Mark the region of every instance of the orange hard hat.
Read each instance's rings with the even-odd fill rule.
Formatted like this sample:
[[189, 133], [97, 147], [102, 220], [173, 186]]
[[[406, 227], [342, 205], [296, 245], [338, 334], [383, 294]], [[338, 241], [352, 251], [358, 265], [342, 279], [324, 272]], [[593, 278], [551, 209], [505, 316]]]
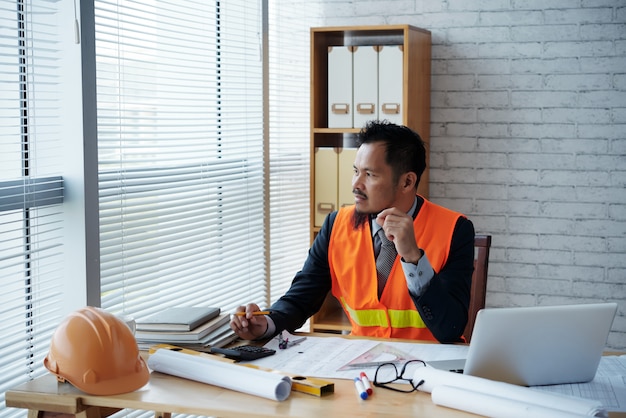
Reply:
[[49, 353], [44, 360], [45, 367], [61, 381], [68, 381], [77, 388], [87, 393], [97, 395], [110, 395], [131, 392], [144, 386], [149, 381], [149, 370], [139, 352], [137, 343], [131, 330], [123, 321], [114, 315], [98, 308], [88, 306], [71, 313], [57, 328], [52, 337]]

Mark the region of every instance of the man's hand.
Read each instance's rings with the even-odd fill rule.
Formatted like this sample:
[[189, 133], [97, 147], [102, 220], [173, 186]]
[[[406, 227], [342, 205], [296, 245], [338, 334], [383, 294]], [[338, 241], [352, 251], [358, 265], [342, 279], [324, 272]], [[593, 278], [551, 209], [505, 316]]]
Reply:
[[245, 315], [232, 315], [230, 327], [240, 338], [248, 340], [253, 340], [262, 336], [266, 331], [268, 327], [267, 319], [265, 315], [253, 315], [252, 312], [261, 311], [257, 304], [249, 304], [245, 306], [239, 306], [236, 310], [236, 312], [245, 312]]
[[383, 229], [388, 239], [393, 242], [399, 255], [407, 262], [417, 264], [422, 254], [416, 242], [413, 226], [413, 218], [407, 214], [395, 208], [389, 208], [380, 212], [376, 217], [376, 221]]

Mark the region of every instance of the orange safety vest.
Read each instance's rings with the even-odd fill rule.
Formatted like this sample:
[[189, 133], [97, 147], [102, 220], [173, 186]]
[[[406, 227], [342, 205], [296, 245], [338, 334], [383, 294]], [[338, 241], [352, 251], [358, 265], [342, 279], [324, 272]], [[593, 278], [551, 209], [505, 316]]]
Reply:
[[[355, 230], [352, 223], [353, 205], [339, 209], [333, 226], [329, 243], [328, 257], [332, 280], [332, 293], [339, 300], [351, 323], [353, 335], [428, 340], [436, 340], [425, 324], [411, 299], [402, 267], [398, 255], [395, 261], [380, 299], [378, 299], [376, 269], [371, 229], [365, 225]], [[415, 235], [418, 246], [425, 251], [435, 272], [439, 272], [446, 262], [449, 254], [453, 232], [457, 221], [461, 214], [435, 204], [425, 199], [414, 222]]]

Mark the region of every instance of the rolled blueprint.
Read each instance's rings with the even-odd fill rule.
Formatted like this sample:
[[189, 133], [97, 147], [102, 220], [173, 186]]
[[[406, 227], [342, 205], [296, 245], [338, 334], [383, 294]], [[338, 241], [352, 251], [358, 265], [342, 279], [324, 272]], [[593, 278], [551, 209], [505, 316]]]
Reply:
[[[608, 417], [608, 413], [600, 402], [581, 398], [534, 390], [530, 388], [502, 382], [437, 369], [430, 367], [418, 367], [413, 376], [414, 382], [425, 381], [418, 389], [432, 394], [434, 389], [440, 386], [454, 387], [464, 389], [465, 393], [460, 391], [459, 396], [470, 397], [476, 392], [484, 395], [491, 399], [496, 397], [511, 401], [540, 407], [557, 409], [575, 416], [587, 416], [604, 418]], [[493, 416], [503, 416], [510, 417], [514, 415], [502, 414]], [[473, 413], [485, 415], [482, 411], [478, 411]], [[487, 407], [487, 402], [483, 402], [483, 406]], [[447, 393], [443, 390], [444, 399]]]
[[452, 386], [439, 385], [432, 389], [432, 400], [435, 404], [484, 416], [494, 418], [584, 418], [588, 416], [552, 408], [510, 399], [500, 397]]
[[291, 378], [284, 375], [251, 368], [208, 358], [204, 356], [193, 355], [167, 349], [159, 349], [148, 358], [148, 365], [152, 370], [233, 390], [274, 400], [282, 401], [288, 398], [291, 392]]

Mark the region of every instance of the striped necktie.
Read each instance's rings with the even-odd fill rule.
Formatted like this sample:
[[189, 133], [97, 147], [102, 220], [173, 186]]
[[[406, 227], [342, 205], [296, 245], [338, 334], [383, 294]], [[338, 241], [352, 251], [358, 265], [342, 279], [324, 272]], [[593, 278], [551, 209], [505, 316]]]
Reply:
[[396, 257], [397, 253], [395, 246], [392, 242], [388, 240], [382, 228], [381, 227], [377, 233], [381, 243], [381, 248], [376, 260], [376, 265], [378, 284], [378, 297], [380, 298], [390, 272]]

